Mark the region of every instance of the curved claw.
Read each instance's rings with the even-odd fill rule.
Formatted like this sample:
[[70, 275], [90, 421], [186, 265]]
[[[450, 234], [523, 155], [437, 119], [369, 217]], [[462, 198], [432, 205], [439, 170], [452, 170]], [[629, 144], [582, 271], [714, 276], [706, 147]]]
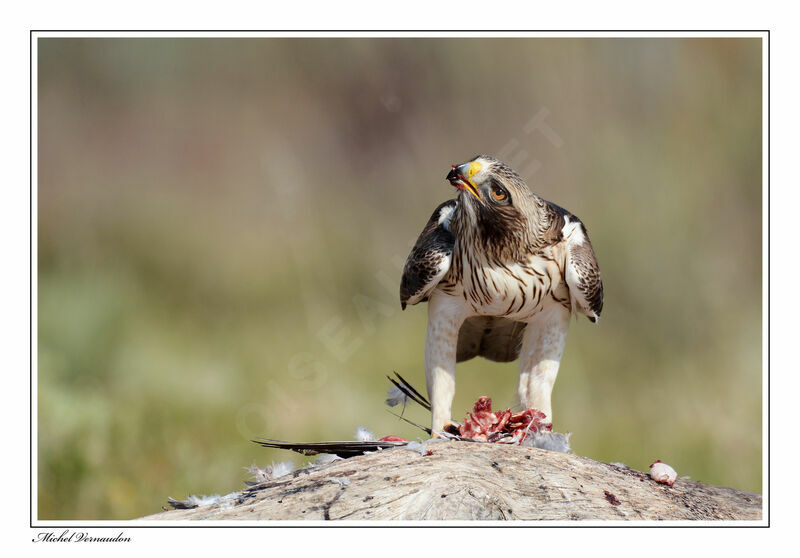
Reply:
[[432, 432], [432, 438], [445, 438], [450, 439], [454, 437], [460, 437], [460, 424], [452, 421], [448, 421], [443, 427], [441, 431]]

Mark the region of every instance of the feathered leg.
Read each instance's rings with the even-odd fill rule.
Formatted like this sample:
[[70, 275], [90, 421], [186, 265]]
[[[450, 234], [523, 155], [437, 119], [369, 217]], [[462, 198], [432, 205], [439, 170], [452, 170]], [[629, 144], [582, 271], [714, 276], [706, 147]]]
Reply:
[[519, 398], [524, 408], [535, 408], [546, 414], [548, 420], [552, 422], [551, 396], [566, 341], [569, 323], [570, 311], [560, 304], [553, 301], [529, 321], [524, 334], [520, 357]]
[[451, 418], [451, 407], [455, 392], [455, 373], [457, 345], [459, 330], [466, 317], [465, 308], [461, 299], [435, 291], [428, 302], [428, 323], [425, 348], [425, 359], [427, 390], [431, 405], [432, 419], [431, 428], [434, 433], [441, 431]]

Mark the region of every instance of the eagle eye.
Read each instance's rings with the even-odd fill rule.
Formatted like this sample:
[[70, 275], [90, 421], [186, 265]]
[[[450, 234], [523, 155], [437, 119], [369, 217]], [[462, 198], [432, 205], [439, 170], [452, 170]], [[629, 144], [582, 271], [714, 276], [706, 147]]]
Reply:
[[492, 189], [492, 193], [495, 199], [499, 201], [503, 201], [507, 199], [507, 194], [505, 190], [499, 186], [494, 185]]

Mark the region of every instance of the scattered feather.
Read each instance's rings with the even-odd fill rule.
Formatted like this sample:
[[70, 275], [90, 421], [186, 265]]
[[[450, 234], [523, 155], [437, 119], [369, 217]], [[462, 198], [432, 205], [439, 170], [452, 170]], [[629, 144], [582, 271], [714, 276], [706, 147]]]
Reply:
[[254, 465], [244, 468], [252, 475], [253, 480], [245, 483], [251, 486], [271, 481], [284, 476], [292, 472], [295, 468], [295, 464], [291, 461], [284, 461], [286, 462], [273, 463], [265, 468], [259, 468], [258, 466]]
[[311, 463], [310, 464], [311, 467], [315, 467], [325, 465], [331, 463], [335, 461], [342, 460], [342, 458], [337, 455], [333, 454], [321, 454], [318, 458]]
[[219, 508], [226, 509], [234, 506], [238, 500], [241, 494], [240, 492], [233, 492], [223, 496], [219, 498], [218, 502]]
[[[196, 504], [191, 504], [186, 500], [177, 500], [171, 497], [168, 497], [168, 505], [175, 509], [191, 509], [197, 507]], [[167, 508], [161, 508], [166, 509]]]
[[565, 434], [543, 430], [531, 434], [523, 440], [521, 445], [558, 452], [567, 453], [571, 450], [569, 443], [570, 433]]
[[424, 431], [431, 436], [432, 432], [430, 428], [423, 426], [408, 419], [401, 415], [392, 412], [387, 409], [388, 412], [394, 416]]
[[194, 503], [197, 507], [201, 507], [217, 503], [220, 499], [220, 495], [198, 496], [192, 495], [187, 499], [190, 503]]
[[404, 408], [408, 400], [408, 396], [397, 386], [393, 386], [387, 393], [386, 404], [391, 407], [394, 407], [402, 403]]
[[266, 447], [291, 450], [306, 455], [331, 454], [335, 454], [345, 458], [363, 454], [368, 451], [372, 451], [380, 449], [394, 448], [407, 442], [387, 441], [338, 441], [307, 443], [299, 443], [285, 442], [274, 440], [260, 439], [252, 441]]
[[404, 447], [411, 451], [417, 451], [420, 455], [425, 456], [428, 450], [427, 447], [427, 441], [420, 442], [416, 441], [411, 441]]
[[357, 441], [364, 442], [376, 441], [374, 434], [363, 426], [359, 426], [355, 432], [355, 438]]
[[253, 478], [252, 482], [248, 482], [247, 484], [250, 485], [260, 484], [266, 482], [273, 480], [272, 479], [271, 473], [268, 468], [260, 468], [254, 464], [249, 467], [244, 468], [251, 474]]
[[170, 497], [168, 499], [168, 504], [175, 509], [191, 509], [210, 505], [219, 501], [220, 497], [219, 495], [201, 496], [192, 495], [184, 500], [177, 500]]
[[224, 509], [234, 506], [240, 496], [241, 492], [233, 492], [223, 496], [215, 495], [205, 496], [207, 495], [198, 496], [194, 495], [190, 496], [184, 500], [177, 500], [172, 498], [168, 498], [168, 504], [174, 509], [192, 509], [216, 504], [219, 507]]
[[404, 394], [407, 399], [416, 403], [429, 411], [431, 410], [430, 402], [406, 380], [396, 372], [394, 373], [397, 379], [386, 376], [389, 380], [398, 390]]
[[295, 464], [291, 461], [276, 463], [278, 464], [272, 463], [271, 470], [273, 478], [279, 478], [289, 474], [295, 469]]
[[431, 450], [428, 446], [433, 443], [444, 442], [449, 440], [442, 438], [432, 438], [421, 442], [417, 441], [411, 441], [404, 447], [409, 450], [418, 452], [421, 456], [427, 456], [432, 454]]

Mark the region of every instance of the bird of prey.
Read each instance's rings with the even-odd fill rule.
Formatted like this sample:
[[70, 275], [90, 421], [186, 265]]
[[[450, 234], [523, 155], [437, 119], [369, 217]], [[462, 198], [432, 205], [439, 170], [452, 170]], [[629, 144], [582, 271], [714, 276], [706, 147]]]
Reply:
[[580, 313], [596, 323], [603, 307], [603, 288], [600, 272], [585, 226], [575, 215], [531, 192], [521, 177], [512, 168], [490, 156], [480, 155], [465, 163], [453, 166], [446, 178], [459, 192], [457, 197], [438, 206], [425, 226], [405, 263], [400, 289], [401, 307], [428, 301], [428, 322], [425, 347], [426, 383], [432, 409], [432, 431], [441, 432], [450, 422], [455, 386], [455, 363], [480, 356], [500, 363], [520, 359], [518, 393], [522, 407], [539, 409], [552, 422], [551, 395], [565, 344], [571, 313]]

